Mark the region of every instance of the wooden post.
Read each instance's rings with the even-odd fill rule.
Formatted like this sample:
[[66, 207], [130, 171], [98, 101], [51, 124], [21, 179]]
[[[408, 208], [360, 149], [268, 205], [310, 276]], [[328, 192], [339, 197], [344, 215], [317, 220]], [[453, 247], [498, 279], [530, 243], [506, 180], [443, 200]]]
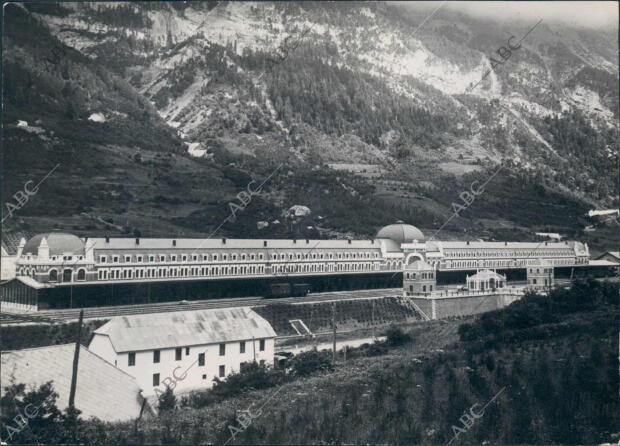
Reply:
[[252, 339], [253, 347], [253, 361], [256, 362], [256, 355], [255, 342], [255, 338], [253, 335]]
[[333, 306], [332, 316], [333, 334], [333, 363], [335, 366], [336, 360], [336, 317], [335, 319], [336, 313], [336, 302], [334, 301], [332, 306]]
[[84, 313], [82, 308], [79, 315], [78, 332], [75, 347], [74, 357], [70, 391], [69, 398], [69, 407], [73, 409], [75, 406], [75, 399], [77, 379], [79, 356], [81, 345], [81, 334], [83, 318]]
[[136, 436], [137, 438], [138, 432], [138, 424], [142, 417], [147, 400], [143, 397], [139, 414], [138, 418], [135, 420], [134, 425], [134, 436]]
[[372, 333], [373, 341], [376, 340], [375, 331], [375, 300], [373, 300], [372, 303]]

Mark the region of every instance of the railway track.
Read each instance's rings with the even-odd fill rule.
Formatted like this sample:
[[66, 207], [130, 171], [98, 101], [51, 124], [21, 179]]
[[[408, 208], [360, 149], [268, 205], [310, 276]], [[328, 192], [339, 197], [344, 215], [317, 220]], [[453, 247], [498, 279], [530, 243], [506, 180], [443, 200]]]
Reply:
[[[398, 295], [402, 292], [402, 288], [363, 290], [317, 293], [310, 294], [304, 297], [295, 297], [271, 299], [266, 299], [262, 297], [249, 297], [216, 299], [132, 305], [84, 308], [84, 320], [103, 319], [119, 316], [168, 312], [237, 307], [280, 304], [305, 303], [358, 299], [370, 299]], [[0, 324], [9, 325], [78, 321], [80, 309], [75, 309], [43, 310], [38, 312], [20, 313], [6, 313], [0, 314]]]

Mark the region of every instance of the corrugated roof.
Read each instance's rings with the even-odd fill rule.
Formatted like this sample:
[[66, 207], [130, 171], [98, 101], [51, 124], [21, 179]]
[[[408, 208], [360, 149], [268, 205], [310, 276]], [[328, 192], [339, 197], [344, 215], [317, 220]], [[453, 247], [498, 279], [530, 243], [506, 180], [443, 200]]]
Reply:
[[[96, 417], [105, 421], [125, 421], [138, 417], [142, 401], [141, 390], [135, 379], [82, 346], [80, 351], [75, 404], [82, 413], [82, 418]], [[2, 353], [2, 394], [6, 393], [4, 387], [10, 385], [12, 377], [15, 377], [15, 383], [23, 383], [29, 389], [53, 380], [54, 391], [58, 393], [57, 406], [61, 411], [68, 407], [75, 344], [64, 344]]]
[[[110, 238], [108, 243], [104, 238], [91, 238], [94, 243], [94, 249], [179, 249], [254, 249], [260, 248], [267, 249], [305, 249], [336, 248], [340, 249], [353, 248], [380, 248], [379, 244], [369, 240], [351, 240], [350, 244], [348, 240], [308, 240], [307, 244], [305, 239], [296, 240], [278, 239], [226, 239], [225, 244], [222, 238], [204, 239], [174, 238], [140, 238], [138, 245], [135, 238]], [[263, 246], [266, 240], [268, 246]]]
[[248, 307], [230, 308], [136, 315], [116, 317], [98, 329], [93, 333], [109, 336], [114, 349], [118, 353], [122, 352], [147, 350], [211, 344], [244, 340], [276, 337], [276, 333], [268, 322]]

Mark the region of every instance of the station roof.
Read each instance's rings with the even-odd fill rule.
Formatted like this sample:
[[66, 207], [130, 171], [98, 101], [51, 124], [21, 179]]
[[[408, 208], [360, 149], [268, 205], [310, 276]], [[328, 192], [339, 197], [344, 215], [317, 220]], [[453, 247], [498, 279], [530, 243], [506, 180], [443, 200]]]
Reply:
[[94, 245], [94, 249], [101, 250], [105, 249], [116, 250], [141, 249], [185, 249], [189, 250], [210, 249], [263, 249], [267, 250], [288, 249], [295, 249], [304, 250], [310, 253], [314, 250], [323, 249], [347, 249], [358, 248], [368, 249], [372, 248], [379, 249], [380, 245], [372, 240], [329, 240], [311, 240], [301, 239], [297, 240], [283, 239], [232, 239], [214, 238], [206, 239], [177, 238], [109, 238], [107, 242], [105, 238], [92, 238], [91, 241]]

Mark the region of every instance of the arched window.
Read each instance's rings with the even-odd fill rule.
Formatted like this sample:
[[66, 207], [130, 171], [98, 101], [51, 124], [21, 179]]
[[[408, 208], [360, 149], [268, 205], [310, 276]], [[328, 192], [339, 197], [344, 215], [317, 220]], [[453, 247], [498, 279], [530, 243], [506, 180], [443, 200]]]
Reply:
[[71, 282], [72, 280], [72, 275], [73, 271], [70, 269], [65, 269], [63, 272], [63, 282]]
[[49, 272], [49, 280], [52, 282], [54, 282], [58, 280], [58, 272], [54, 269]]
[[85, 279], [85, 269], [79, 269], [77, 275], [77, 280], [80, 281], [84, 281]]

